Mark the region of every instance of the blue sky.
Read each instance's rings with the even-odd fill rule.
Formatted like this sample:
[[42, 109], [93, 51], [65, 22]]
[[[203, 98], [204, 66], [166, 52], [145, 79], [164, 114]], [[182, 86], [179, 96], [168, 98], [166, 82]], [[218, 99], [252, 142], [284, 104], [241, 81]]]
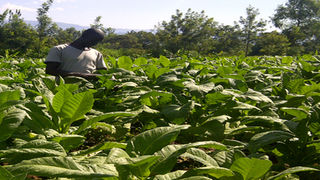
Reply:
[[[139, 29], [151, 29], [160, 22], [164, 20], [169, 21], [171, 17], [176, 12], [176, 8], [185, 13], [189, 7], [194, 11], [201, 12], [203, 9], [208, 17], [212, 17], [221, 24], [228, 24], [232, 25], [234, 21], [238, 21], [240, 17], [246, 15], [246, 8], [250, 5], [259, 9], [260, 14], [259, 18], [269, 20], [269, 17], [273, 15], [275, 10], [279, 5], [287, 2], [287, 0], [55, 0], [49, 11], [49, 15], [55, 22], [62, 22], [88, 26], [93, 23], [94, 19], [98, 16], [102, 16], [101, 22], [103, 23], [105, 27]], [[45, 0], [0, 0], [0, 13], [7, 9], [21, 9], [22, 17], [26, 20], [36, 20], [37, 15], [36, 11]]]

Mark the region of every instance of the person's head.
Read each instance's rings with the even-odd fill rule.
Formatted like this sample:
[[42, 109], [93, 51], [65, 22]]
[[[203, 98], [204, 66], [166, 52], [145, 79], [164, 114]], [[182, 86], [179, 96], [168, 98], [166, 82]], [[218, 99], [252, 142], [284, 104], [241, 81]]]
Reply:
[[101, 41], [103, 40], [104, 36], [104, 35], [103, 31], [99, 30], [99, 29], [92, 28], [85, 30], [82, 34], [80, 38], [81, 38], [82, 44], [82, 45], [86, 47], [91, 47], [95, 45]]

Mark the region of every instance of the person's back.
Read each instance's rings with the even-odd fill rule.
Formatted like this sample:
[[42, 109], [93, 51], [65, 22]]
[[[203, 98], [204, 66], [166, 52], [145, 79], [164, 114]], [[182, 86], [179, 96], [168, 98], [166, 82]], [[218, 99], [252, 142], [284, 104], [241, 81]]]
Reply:
[[65, 77], [66, 76], [76, 76], [83, 77], [89, 79], [94, 78], [99, 75], [93, 73], [95, 70], [102, 69], [106, 69], [102, 54], [96, 50], [90, 47], [94, 46], [99, 42], [103, 40], [104, 35], [102, 31], [95, 29], [91, 28], [83, 32], [82, 36], [80, 38], [69, 44], [64, 44], [53, 47], [49, 52], [45, 62], [47, 66], [46, 69], [46, 73], [52, 75]]

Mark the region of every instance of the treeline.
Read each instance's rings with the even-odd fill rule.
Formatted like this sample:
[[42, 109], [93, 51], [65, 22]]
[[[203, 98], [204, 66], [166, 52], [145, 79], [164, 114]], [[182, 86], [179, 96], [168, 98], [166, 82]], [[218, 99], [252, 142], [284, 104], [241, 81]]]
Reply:
[[[170, 21], [164, 21], [158, 24], [152, 32], [139, 31], [139, 32], [132, 31], [122, 35], [115, 34], [113, 29], [109, 28], [104, 28], [100, 21], [102, 17], [98, 16], [90, 26], [102, 29], [106, 34], [106, 38], [96, 48], [100, 50], [104, 55], [116, 56], [151, 56], [185, 54], [198, 55], [223, 55], [227, 56], [236, 55], [254, 56], [255, 55], [286, 55], [317, 54], [320, 47], [320, 2], [317, 0], [289, 0], [285, 4], [278, 6], [270, 20], [258, 19], [259, 10], [251, 6], [247, 7], [245, 16], [241, 16], [233, 25], [226, 25], [218, 23], [212, 18], [207, 16], [204, 11], [200, 12], [195, 12], [190, 9], [184, 13], [179, 10], [172, 16]], [[55, 24], [47, 14], [51, 5], [54, 0], [46, 0], [38, 10], [38, 24], [35, 28], [26, 24], [21, 17], [20, 11], [15, 11], [7, 10], [0, 14], [0, 55], [5, 56], [9, 54], [19, 56], [44, 57], [50, 47], [59, 44], [71, 42], [80, 36], [81, 32], [74, 28], [62, 29]], [[277, 28], [277, 30], [271, 31], [266, 27], [272, 23], [273, 29]]]

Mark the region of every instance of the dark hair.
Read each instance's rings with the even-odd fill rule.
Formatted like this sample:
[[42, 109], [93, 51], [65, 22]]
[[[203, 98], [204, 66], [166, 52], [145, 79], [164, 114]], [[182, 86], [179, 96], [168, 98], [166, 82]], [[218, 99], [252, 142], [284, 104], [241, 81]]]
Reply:
[[86, 30], [82, 33], [81, 37], [82, 36], [84, 38], [88, 37], [92, 37], [93, 36], [97, 37], [97, 38], [102, 40], [103, 39], [105, 35], [104, 35], [103, 31], [99, 30], [100, 29], [91, 28]]

